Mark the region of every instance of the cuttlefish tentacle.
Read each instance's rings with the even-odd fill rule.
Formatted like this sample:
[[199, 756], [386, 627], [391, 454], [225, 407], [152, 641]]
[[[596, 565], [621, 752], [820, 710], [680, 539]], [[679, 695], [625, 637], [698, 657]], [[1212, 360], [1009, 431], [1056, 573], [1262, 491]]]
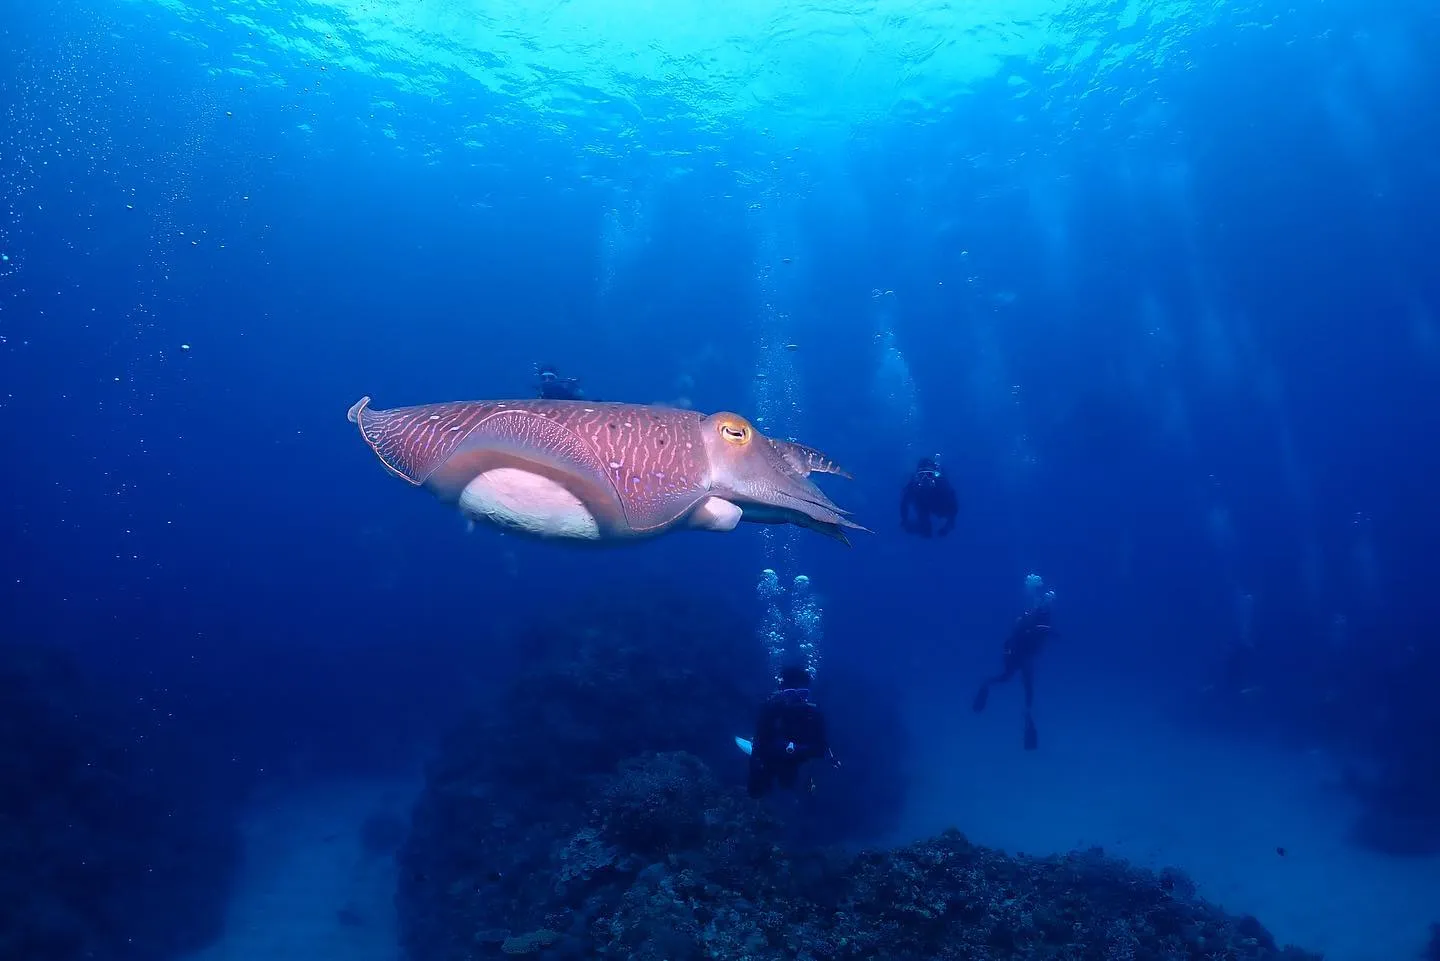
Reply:
[[[824, 533], [840, 535], [840, 539], [844, 540], [843, 533], [839, 529], [852, 529], [862, 531], [868, 530], [848, 519], [843, 511], [827, 499], [822, 501], [799, 496], [783, 491], [772, 491], [767, 493], [767, 507], [794, 512], [822, 526], [812, 528]], [[801, 521], [796, 521], [804, 526], [814, 526]], [[758, 513], [764, 513], [762, 508]]]

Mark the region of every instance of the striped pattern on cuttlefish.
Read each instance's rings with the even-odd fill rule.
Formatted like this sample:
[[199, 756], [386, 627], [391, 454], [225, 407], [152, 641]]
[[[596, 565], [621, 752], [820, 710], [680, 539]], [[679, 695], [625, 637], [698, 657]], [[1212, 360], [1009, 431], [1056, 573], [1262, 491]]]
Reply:
[[372, 409], [366, 396], [350, 408], [348, 417], [387, 469], [410, 484], [424, 488], [471, 520], [534, 536], [596, 542], [644, 539], [680, 529], [731, 531], [741, 522], [796, 524], [848, 543], [847, 530], [865, 531], [810, 481], [812, 472], [851, 476], [818, 450], [797, 443], [769, 438], [736, 413], [704, 414], [688, 410], [646, 405], [554, 400], [448, 402], [384, 410]]

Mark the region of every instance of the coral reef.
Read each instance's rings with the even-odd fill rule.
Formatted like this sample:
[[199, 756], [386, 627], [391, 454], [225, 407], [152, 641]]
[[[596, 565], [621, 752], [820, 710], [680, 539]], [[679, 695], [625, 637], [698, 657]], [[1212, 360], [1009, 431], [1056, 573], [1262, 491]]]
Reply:
[[600, 827], [604, 836], [618, 846], [646, 856], [658, 857], [687, 849], [701, 842], [705, 834], [707, 801], [716, 793], [717, 786], [705, 765], [693, 756], [682, 751], [622, 761], [615, 774], [605, 779], [595, 810], [602, 812]]
[[164, 961], [204, 945], [219, 932], [240, 846], [230, 810], [207, 795], [199, 752], [191, 750], [142, 703], [126, 700], [83, 678], [67, 658], [49, 649], [0, 646], [0, 768], [6, 788], [0, 795], [0, 957], [38, 961]]
[[[718, 957], [809, 961], [1039, 959], [1098, 961], [1215, 958], [1239, 961], [1316, 958], [1295, 948], [1280, 948], [1255, 918], [1232, 917], [1199, 899], [1183, 874], [1141, 871], [1096, 851], [1051, 858], [1013, 857], [968, 843], [958, 831], [889, 851], [796, 851], [784, 846], [779, 823], [737, 790], [721, 787], [701, 761], [681, 752], [625, 759], [610, 776], [597, 779], [574, 823], [550, 822], [533, 834], [511, 835], [518, 875], [486, 870], [449, 884], [446, 937], [410, 947], [412, 957], [456, 961], [535, 953], [543, 957], [691, 961]], [[498, 936], [497, 924], [527, 933]]]
[[[766, 677], [760, 651], [749, 665], [727, 630], [685, 611], [648, 612], [650, 622], [668, 625], [649, 638], [613, 606], [603, 622], [626, 627], [575, 629], [559, 618], [526, 640], [532, 654], [511, 693], [461, 726], [434, 762], [402, 852], [398, 905], [405, 949], [414, 961], [468, 961], [524, 955], [541, 959], [622, 958], [638, 961], [908, 959], [1048, 959], [1074, 961], [1313, 958], [1297, 948], [1280, 949], [1256, 919], [1231, 917], [1199, 899], [1183, 874], [1143, 872], [1096, 852], [1046, 859], [1014, 857], [972, 845], [956, 832], [889, 851], [846, 850], [829, 842], [857, 839], [876, 823], [841, 802], [825, 807], [834, 777], [816, 794], [756, 803], [744, 795], [742, 757], [728, 744], [730, 732], [744, 729], [763, 690], [746, 679]], [[881, 728], [881, 736], [854, 746], [873, 768], [850, 789], [849, 798], [899, 799], [898, 734], [861, 683], [839, 684], [857, 702], [843, 707]], [[817, 820], [831, 827], [821, 836], [795, 827]]]
[[521, 935], [504, 938], [499, 949], [506, 955], [526, 955], [538, 953], [558, 941], [560, 937], [558, 933], [544, 928]]

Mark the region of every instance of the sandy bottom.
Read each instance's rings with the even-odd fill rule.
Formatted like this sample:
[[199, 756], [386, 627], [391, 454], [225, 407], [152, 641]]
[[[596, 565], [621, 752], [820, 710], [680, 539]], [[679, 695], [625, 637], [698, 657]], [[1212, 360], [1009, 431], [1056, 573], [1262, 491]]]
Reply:
[[362, 842], [361, 827], [372, 815], [383, 812], [402, 817], [406, 822], [418, 785], [364, 782], [318, 786], [300, 793], [280, 796], [256, 805], [244, 823], [245, 859], [220, 941], [192, 957], [192, 961], [400, 961], [394, 904], [395, 872], [393, 856], [368, 852]]
[[[1320, 754], [1287, 755], [1217, 739], [1198, 739], [1148, 713], [1087, 690], [1083, 702], [1043, 688], [1038, 716], [1040, 751], [1023, 752], [1017, 689], [997, 688], [985, 715], [972, 714], [967, 697], [943, 710], [911, 719], [932, 734], [914, 778], [904, 840], [956, 826], [975, 842], [1036, 855], [1097, 846], [1141, 865], [1181, 867], [1197, 882], [1203, 895], [1233, 912], [1254, 914], [1283, 943], [1323, 952], [1329, 961], [1408, 961], [1421, 956], [1431, 921], [1440, 920], [1440, 859], [1395, 859], [1354, 846], [1346, 837], [1353, 811], [1349, 798], [1332, 788], [1334, 773]], [[366, 852], [360, 826], [377, 811], [407, 816], [418, 784], [352, 783], [316, 787], [258, 804], [245, 824], [246, 858], [223, 938], [191, 961], [400, 961], [396, 935], [393, 858]]]
[[1289, 755], [1218, 739], [1199, 740], [1150, 712], [1126, 709], [1122, 700], [1086, 691], [1083, 703], [1042, 687], [1036, 703], [1040, 750], [1023, 752], [1019, 689], [995, 688], [985, 714], [974, 715], [967, 696], [943, 710], [911, 719], [935, 741], [915, 771], [905, 836], [917, 838], [954, 825], [976, 843], [1040, 855], [1093, 846], [1141, 865], [1180, 867], [1195, 880], [1203, 896], [1232, 912], [1254, 914], [1279, 941], [1323, 953], [1329, 961], [1405, 961], [1422, 956], [1431, 921], [1440, 921], [1440, 859], [1397, 859], [1352, 845], [1347, 836], [1354, 809], [1349, 799], [1333, 787], [1336, 774], [1322, 754]]

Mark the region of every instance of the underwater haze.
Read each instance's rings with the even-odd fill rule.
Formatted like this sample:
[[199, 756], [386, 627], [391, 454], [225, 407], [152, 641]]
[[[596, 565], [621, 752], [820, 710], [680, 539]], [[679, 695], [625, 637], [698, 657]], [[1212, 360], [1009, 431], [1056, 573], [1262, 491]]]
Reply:
[[[0, 23], [0, 526], [0, 957], [29, 961], [457, 961], [486, 958], [1304, 958], [1375, 961], [1440, 958], [1440, 509], [1440, 111], [1440, 8], [1421, 0], [967, 0], [512, 0], [62, 0], [9, 7]], [[528, 408], [550, 366], [588, 399], [740, 415], [766, 436], [820, 450], [849, 474], [808, 477], [858, 525], [848, 546], [794, 523], [668, 533], [632, 544], [578, 545], [478, 523], [386, 471], [345, 411], [489, 399]], [[815, 755], [797, 788], [745, 797], [756, 712], [795, 662], [808, 669], [839, 768]], [[900, 513], [926, 456], [955, 493], [954, 530], [923, 534]], [[1045, 923], [1048, 892], [1094, 890], [1063, 922]], [[1013, 649], [1040, 609], [1054, 628], [1028, 660]]]

